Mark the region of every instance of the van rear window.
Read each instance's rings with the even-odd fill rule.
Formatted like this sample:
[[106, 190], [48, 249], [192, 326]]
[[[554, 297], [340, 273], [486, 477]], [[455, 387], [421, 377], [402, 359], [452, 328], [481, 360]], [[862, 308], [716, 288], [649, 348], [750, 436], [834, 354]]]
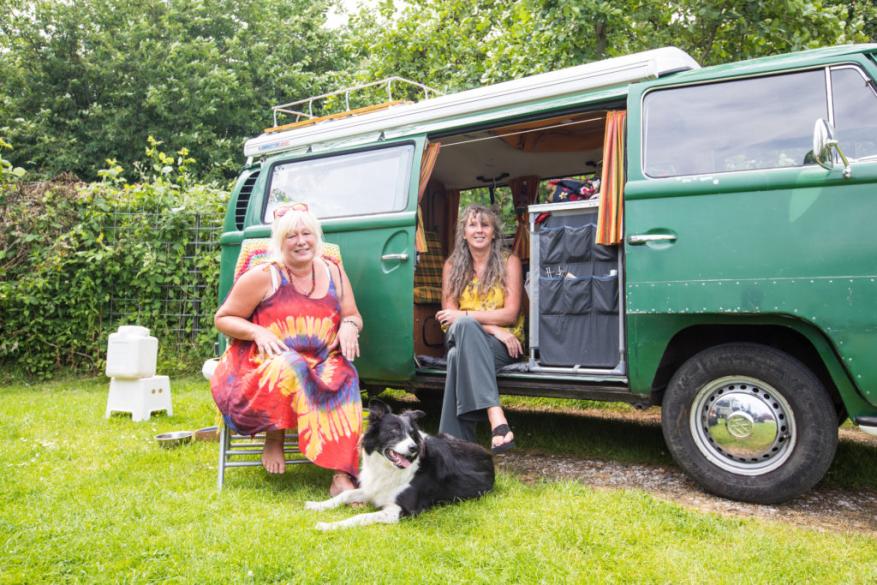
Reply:
[[268, 200], [262, 218], [265, 223], [271, 223], [275, 206], [285, 202], [305, 202], [318, 218], [327, 218], [366, 215], [406, 210], [414, 147], [413, 143], [397, 146], [276, 164], [271, 171]]
[[824, 70], [811, 71], [660, 90], [649, 93], [645, 98], [643, 111], [644, 129], [644, 168], [646, 175], [654, 178], [761, 169], [791, 167], [809, 164], [814, 124], [818, 118], [828, 119], [828, 111]]

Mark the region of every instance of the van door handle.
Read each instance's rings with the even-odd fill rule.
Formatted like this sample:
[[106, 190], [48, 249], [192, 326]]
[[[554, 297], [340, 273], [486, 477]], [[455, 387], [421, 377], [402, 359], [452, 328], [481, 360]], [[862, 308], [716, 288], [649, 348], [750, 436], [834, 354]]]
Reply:
[[678, 237], [674, 234], [637, 234], [628, 236], [628, 243], [631, 245], [642, 245], [651, 242], [665, 241], [668, 242], [674, 242]]
[[399, 253], [388, 254], [382, 255], [381, 260], [386, 261], [397, 260], [401, 262], [404, 262], [408, 260], [409, 256], [407, 252]]

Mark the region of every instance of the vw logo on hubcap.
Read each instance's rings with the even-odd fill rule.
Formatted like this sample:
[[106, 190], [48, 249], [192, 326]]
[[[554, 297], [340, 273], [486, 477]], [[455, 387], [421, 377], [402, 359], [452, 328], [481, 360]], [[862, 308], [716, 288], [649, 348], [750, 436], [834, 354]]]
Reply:
[[753, 426], [753, 422], [751, 417], [747, 413], [737, 412], [730, 416], [726, 423], [726, 428], [731, 435], [739, 439], [743, 439], [748, 437], [752, 434]]

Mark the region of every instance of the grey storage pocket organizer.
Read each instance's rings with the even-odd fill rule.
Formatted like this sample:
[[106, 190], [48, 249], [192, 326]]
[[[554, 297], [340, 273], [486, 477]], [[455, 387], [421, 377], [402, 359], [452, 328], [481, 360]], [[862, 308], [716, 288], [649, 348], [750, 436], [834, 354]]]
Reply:
[[540, 305], [540, 313], [544, 315], [573, 315], [589, 313], [592, 309], [591, 277], [580, 278], [560, 277], [540, 277], [540, 291], [539, 295]]
[[569, 366], [582, 363], [587, 357], [590, 315], [542, 315], [540, 319], [540, 346], [541, 364], [549, 366]]
[[589, 224], [581, 226], [564, 226], [563, 242], [564, 262], [579, 262], [589, 260], [591, 255], [591, 249], [593, 246], [594, 232], [595, 226]]
[[555, 314], [562, 314], [563, 300], [563, 278], [539, 277], [539, 302], [540, 314], [544, 315]]
[[593, 258], [595, 261], [604, 262], [608, 261], [615, 262], [617, 261], [617, 248], [613, 246], [607, 246], [596, 244], [594, 244], [592, 252]]
[[595, 312], [606, 314], [614, 314], [618, 312], [618, 280], [617, 276], [611, 276], [601, 277], [593, 276], [592, 291], [593, 304]]
[[617, 319], [611, 319], [603, 315], [585, 314], [587, 315], [543, 315], [540, 319], [540, 364], [548, 366], [570, 366], [579, 365], [584, 367], [605, 368], [612, 368], [616, 366], [620, 357], [618, 346], [619, 338]]
[[619, 334], [618, 247], [595, 245], [595, 213], [591, 213], [552, 215], [540, 228], [538, 235], [539, 240], [538, 285], [539, 295], [538, 336], [539, 362], [547, 366], [570, 367], [614, 368], [620, 360]]
[[563, 226], [556, 228], [545, 228], [540, 231], [539, 236], [540, 253], [543, 265], [548, 264], [557, 264], [564, 260], [563, 240], [564, 234]]
[[591, 260], [591, 251], [594, 246], [595, 227], [592, 223], [579, 226], [563, 226], [543, 228], [540, 233], [541, 264], [548, 265], [566, 263], [576, 263]]
[[571, 278], [563, 277], [564, 306], [567, 314], [585, 314], [591, 311], [592, 303], [592, 280], [590, 277], [582, 278]]

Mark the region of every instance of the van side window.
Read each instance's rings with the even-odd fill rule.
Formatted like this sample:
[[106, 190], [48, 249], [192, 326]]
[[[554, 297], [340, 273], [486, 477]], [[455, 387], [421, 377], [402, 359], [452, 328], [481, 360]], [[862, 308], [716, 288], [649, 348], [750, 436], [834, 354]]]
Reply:
[[268, 200], [262, 218], [265, 223], [271, 223], [274, 208], [280, 203], [292, 201], [307, 203], [312, 213], [321, 218], [327, 218], [403, 211], [407, 206], [414, 149], [413, 143], [400, 146], [388, 147], [276, 164], [271, 171]]
[[831, 69], [832, 95], [833, 99], [835, 135], [841, 147], [848, 156], [858, 158], [877, 155], [877, 92], [873, 83], [868, 80], [858, 68], [848, 66]]
[[824, 69], [810, 71], [675, 88], [650, 92], [645, 97], [643, 110], [644, 144], [644, 172], [652, 178], [800, 166], [811, 162], [806, 157], [811, 148], [814, 123], [819, 118], [827, 118], [828, 112]]

